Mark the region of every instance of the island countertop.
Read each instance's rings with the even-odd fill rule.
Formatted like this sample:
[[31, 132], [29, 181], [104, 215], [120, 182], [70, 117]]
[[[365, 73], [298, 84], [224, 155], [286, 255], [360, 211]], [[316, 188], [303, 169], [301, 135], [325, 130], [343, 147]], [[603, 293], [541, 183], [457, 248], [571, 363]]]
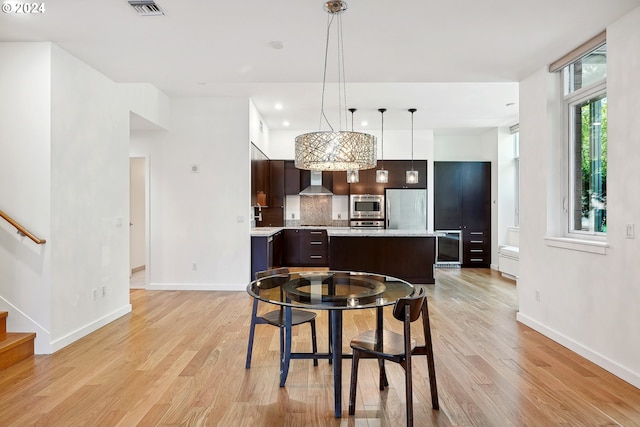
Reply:
[[356, 237], [436, 237], [441, 233], [436, 233], [425, 230], [408, 230], [361, 228], [340, 227], [320, 226], [294, 226], [290, 227], [256, 227], [251, 229], [251, 237], [269, 237], [285, 229], [303, 229], [326, 230], [329, 237], [347, 237], [351, 236]]

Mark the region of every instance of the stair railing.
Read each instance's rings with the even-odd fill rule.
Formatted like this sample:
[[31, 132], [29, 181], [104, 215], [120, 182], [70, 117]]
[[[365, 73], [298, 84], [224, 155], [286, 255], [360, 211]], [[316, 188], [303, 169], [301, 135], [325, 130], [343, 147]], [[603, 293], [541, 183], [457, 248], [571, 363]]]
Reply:
[[27, 237], [37, 244], [46, 244], [46, 239], [41, 239], [37, 237], [8, 215], [0, 209], [0, 216], [8, 222], [17, 229], [18, 234], [22, 235]]

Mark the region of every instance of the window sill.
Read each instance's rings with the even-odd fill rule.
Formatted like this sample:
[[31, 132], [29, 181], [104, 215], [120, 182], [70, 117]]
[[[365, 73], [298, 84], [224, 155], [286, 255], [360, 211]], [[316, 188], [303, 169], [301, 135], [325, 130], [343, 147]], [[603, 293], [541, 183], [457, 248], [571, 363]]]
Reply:
[[563, 237], [550, 237], [548, 236], [545, 238], [547, 246], [565, 249], [585, 252], [603, 255], [606, 255], [607, 248], [609, 247], [608, 243], [604, 241], [594, 241]]

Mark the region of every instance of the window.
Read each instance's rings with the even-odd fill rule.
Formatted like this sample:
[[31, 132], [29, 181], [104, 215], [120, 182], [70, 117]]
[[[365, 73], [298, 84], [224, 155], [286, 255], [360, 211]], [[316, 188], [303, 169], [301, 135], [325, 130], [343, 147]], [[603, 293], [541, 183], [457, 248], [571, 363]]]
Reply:
[[568, 187], [565, 210], [567, 214], [567, 234], [571, 237], [606, 236], [607, 188], [607, 105], [606, 82], [606, 44], [602, 44], [562, 69], [564, 96], [568, 144]]
[[515, 213], [514, 211], [515, 226], [519, 226], [519, 212], [520, 180], [519, 150], [519, 126], [515, 125], [511, 127], [513, 141], [515, 169], [514, 184], [515, 192], [514, 197]]

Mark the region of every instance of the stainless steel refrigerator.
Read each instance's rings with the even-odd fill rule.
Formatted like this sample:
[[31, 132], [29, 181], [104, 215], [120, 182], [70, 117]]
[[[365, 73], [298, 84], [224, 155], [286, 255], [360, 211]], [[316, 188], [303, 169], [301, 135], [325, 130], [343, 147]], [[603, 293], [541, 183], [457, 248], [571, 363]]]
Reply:
[[414, 230], [427, 230], [427, 189], [385, 189], [385, 200], [386, 204], [385, 215], [385, 225], [387, 229]]

